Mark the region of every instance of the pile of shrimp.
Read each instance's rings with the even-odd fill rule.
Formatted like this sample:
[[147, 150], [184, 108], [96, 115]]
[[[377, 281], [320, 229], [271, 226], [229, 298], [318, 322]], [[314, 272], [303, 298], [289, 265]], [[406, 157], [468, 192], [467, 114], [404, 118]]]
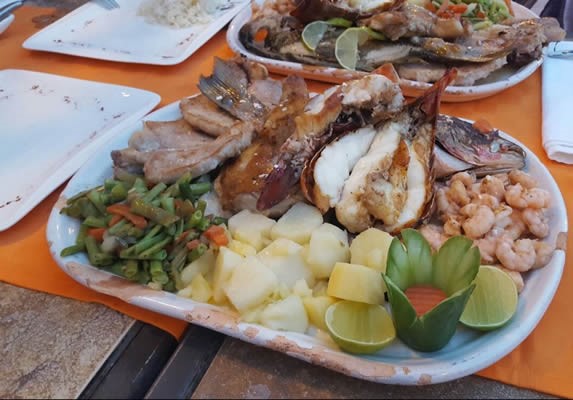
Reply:
[[465, 171], [454, 175], [442, 186], [437, 189], [436, 198], [438, 217], [441, 223], [429, 224], [422, 227], [421, 232], [434, 249], [438, 249], [450, 236], [463, 235], [473, 240], [480, 251], [482, 264], [495, 265], [508, 272], [521, 291], [524, 285], [521, 273], [545, 266], [551, 259], [555, 246], [542, 240], [549, 235], [549, 225], [546, 213], [551, 201], [550, 193], [540, 188], [534, 178], [520, 170], [514, 170], [507, 174], [489, 175], [477, 182], [475, 177]]

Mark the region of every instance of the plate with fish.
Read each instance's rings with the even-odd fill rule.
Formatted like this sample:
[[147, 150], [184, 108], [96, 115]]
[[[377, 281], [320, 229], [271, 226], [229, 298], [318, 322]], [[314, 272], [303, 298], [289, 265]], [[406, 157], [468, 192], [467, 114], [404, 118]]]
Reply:
[[554, 18], [539, 18], [530, 10], [516, 3], [498, 0], [483, 2], [463, 2], [455, 0], [387, 1], [341, 1], [329, 2], [320, 0], [258, 1], [256, 7], [245, 9], [234, 18], [227, 32], [228, 45], [237, 53], [264, 64], [272, 71], [283, 74], [298, 73], [306, 78], [335, 83], [356, 78], [387, 64], [393, 65], [401, 79], [401, 85], [406, 96], [419, 96], [451, 66], [456, 66], [459, 72], [453, 84], [445, 90], [443, 101], [450, 102], [468, 101], [490, 96], [517, 84], [531, 75], [542, 63], [542, 47], [549, 42], [563, 40], [565, 32]]
[[[215, 61], [213, 74], [200, 79], [200, 93], [155, 111], [114, 138], [71, 179], [51, 213], [47, 229], [51, 255], [66, 273], [83, 285], [135, 305], [187, 321], [357, 378], [391, 384], [420, 385], [444, 382], [472, 374], [496, 362], [517, 347], [530, 334], [545, 313], [560, 282], [565, 260], [562, 241], [567, 232], [567, 213], [558, 186], [538, 158], [514, 138], [487, 125], [440, 114], [440, 97], [456, 75], [452, 69], [420, 97], [407, 102], [395, 77], [373, 74], [332, 87], [321, 94], [310, 93], [303, 78], [293, 75], [280, 80], [271, 79], [265, 66], [242, 58]], [[423, 259], [439, 272], [460, 266], [465, 273], [451, 272], [443, 276], [445, 297], [419, 318], [449, 320], [448, 324], [433, 324], [432, 343], [413, 340], [412, 333], [404, 332], [394, 295], [405, 287], [394, 274], [402, 262], [400, 240], [404, 240], [404, 250], [412, 251], [410, 238], [425, 249], [412, 265]], [[481, 263], [503, 275], [513, 307], [507, 318], [484, 332], [457, 322], [476, 285], [472, 283]], [[336, 312], [346, 306], [372, 317], [357, 327], [384, 326], [365, 333], [374, 343], [354, 336], [357, 329], [335, 330]], [[442, 249], [462, 262], [440, 266]], [[438, 311], [447, 304], [453, 312]]]

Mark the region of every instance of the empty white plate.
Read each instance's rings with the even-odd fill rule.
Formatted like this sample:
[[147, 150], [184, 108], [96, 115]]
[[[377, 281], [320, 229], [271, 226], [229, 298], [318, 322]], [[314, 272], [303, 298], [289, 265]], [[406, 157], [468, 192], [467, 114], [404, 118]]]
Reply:
[[13, 14], [11, 14], [0, 22], [0, 34], [2, 34], [11, 24], [14, 20], [15, 18]]
[[154, 93], [133, 88], [75, 79], [55, 75], [21, 70], [2, 70], [0, 75], [0, 188], [0, 231], [11, 227], [68, 178], [103, 144], [126, 126], [139, 119], [153, 109], [160, 102], [160, 96]]

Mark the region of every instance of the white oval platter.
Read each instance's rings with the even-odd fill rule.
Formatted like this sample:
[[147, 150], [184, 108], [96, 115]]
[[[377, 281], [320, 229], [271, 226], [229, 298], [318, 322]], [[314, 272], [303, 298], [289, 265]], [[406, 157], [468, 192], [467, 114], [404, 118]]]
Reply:
[[[375, 354], [367, 356], [356, 356], [340, 351], [325, 332], [314, 330], [304, 334], [272, 330], [259, 325], [240, 322], [236, 314], [222, 307], [199, 303], [167, 292], [153, 290], [147, 287], [107, 273], [89, 265], [86, 255], [79, 254], [64, 258], [59, 256], [61, 249], [74, 244], [79, 227], [78, 221], [59, 213], [68, 198], [79, 192], [101, 184], [105, 179], [112, 176], [112, 165], [110, 152], [127, 146], [128, 140], [133, 133], [143, 127], [140, 120], [104, 146], [76, 173], [62, 193], [51, 213], [46, 232], [51, 254], [60, 267], [79, 283], [101, 293], [110, 295], [137, 306], [206, 327], [241, 340], [282, 352], [307, 362], [323, 366], [357, 378], [388, 384], [415, 385], [433, 384], [452, 380], [478, 372], [499, 360], [514, 349], [530, 334], [546, 311], [559, 284], [565, 262], [565, 253], [560, 250], [556, 251], [550, 263], [544, 268], [533, 271], [527, 276], [525, 289], [520, 295], [518, 310], [512, 320], [503, 329], [483, 334], [460, 327], [451, 342], [441, 351], [429, 354], [415, 352], [396, 340], [388, 347]], [[553, 202], [550, 211], [551, 236], [547, 239], [554, 241], [561, 232], [567, 232], [567, 217], [565, 205], [559, 189], [551, 174], [533, 153], [527, 150], [528, 171], [552, 194]], [[177, 101], [147, 116], [146, 120], [166, 121], [181, 118]]]

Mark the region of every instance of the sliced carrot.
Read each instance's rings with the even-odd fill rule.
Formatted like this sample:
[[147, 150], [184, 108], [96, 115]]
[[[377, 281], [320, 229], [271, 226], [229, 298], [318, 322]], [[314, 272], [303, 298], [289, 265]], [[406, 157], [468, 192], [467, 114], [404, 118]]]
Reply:
[[447, 298], [444, 292], [437, 288], [426, 286], [415, 286], [407, 289], [405, 293], [416, 312], [419, 317], [429, 311], [439, 303]]
[[88, 230], [87, 234], [95, 239], [100, 242], [103, 241], [103, 236], [106, 230], [105, 228], [93, 228]]
[[427, 3], [425, 7], [428, 10], [435, 13], [437, 10], [437, 9], [434, 4], [431, 1]]
[[450, 5], [449, 9], [455, 13], [458, 14], [463, 14], [467, 9], [467, 5], [465, 4], [452, 4], [454, 5]]
[[480, 18], [485, 18], [486, 16], [486, 14], [484, 12], [480, 11], [479, 10], [476, 14], [477, 17]]
[[190, 230], [188, 230], [183, 232], [176, 238], [175, 243], [177, 244], [181, 243], [187, 236], [189, 234]]
[[254, 37], [254, 41], [257, 42], [263, 42], [267, 37], [269, 33], [268, 29], [262, 28], [264, 29], [260, 29], [255, 33]]
[[442, 4], [441, 4], [436, 13], [439, 15], [447, 10], [450, 4], [449, 0], [443, 0]]
[[493, 131], [494, 129], [490, 123], [486, 120], [482, 118], [480, 118], [473, 123], [473, 127], [481, 133], [483, 134], [487, 134]]
[[130, 221], [133, 225], [140, 229], [144, 229], [147, 225], [146, 219], [138, 215], [134, 214], [130, 211], [129, 207], [123, 204], [114, 204], [107, 207], [107, 211], [111, 214], [115, 214], [124, 217]]
[[196, 248], [201, 244], [200, 240], [196, 239], [194, 239], [186, 244], [187, 249], [191, 251], [192, 250]]
[[512, 0], [504, 0], [505, 3], [507, 7], [510, 14], [510, 15], [515, 16], [512, 4]]
[[224, 228], [218, 225], [213, 225], [206, 230], [203, 234], [208, 240], [218, 246], [226, 246], [228, 243], [228, 238]]
[[122, 216], [117, 214], [113, 214], [111, 219], [108, 225], [110, 227], [111, 227], [115, 225], [123, 219], [123, 217]]

